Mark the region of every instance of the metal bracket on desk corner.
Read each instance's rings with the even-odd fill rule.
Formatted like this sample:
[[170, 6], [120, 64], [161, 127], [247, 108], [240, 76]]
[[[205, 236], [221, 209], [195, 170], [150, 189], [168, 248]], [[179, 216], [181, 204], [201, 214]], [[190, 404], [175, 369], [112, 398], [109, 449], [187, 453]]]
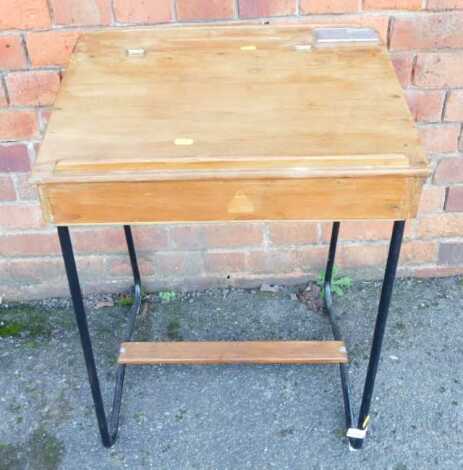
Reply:
[[346, 45], [376, 45], [380, 43], [380, 39], [378, 33], [374, 30], [370, 28], [330, 27], [322, 27], [313, 29], [313, 47], [336, 47]]

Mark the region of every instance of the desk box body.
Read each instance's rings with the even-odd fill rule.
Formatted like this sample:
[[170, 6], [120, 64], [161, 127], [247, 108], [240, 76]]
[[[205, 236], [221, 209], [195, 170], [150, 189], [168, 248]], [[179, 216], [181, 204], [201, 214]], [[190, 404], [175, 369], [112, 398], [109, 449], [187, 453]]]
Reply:
[[138, 223], [246, 220], [359, 219], [406, 219], [416, 215], [422, 185], [428, 173], [428, 165], [399, 84], [385, 48], [381, 44], [355, 43], [317, 47], [314, 43], [314, 30], [306, 25], [233, 25], [83, 33], [73, 53], [31, 179], [38, 184], [44, 215], [50, 223], [61, 225], [112, 223]]

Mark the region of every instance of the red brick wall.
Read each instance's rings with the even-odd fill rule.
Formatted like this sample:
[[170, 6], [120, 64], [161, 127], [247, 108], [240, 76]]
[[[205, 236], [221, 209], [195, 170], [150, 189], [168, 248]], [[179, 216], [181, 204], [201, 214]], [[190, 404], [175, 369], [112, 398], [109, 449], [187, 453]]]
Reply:
[[[0, 0], [0, 295], [12, 298], [65, 293], [64, 275], [54, 228], [43, 225], [34, 188], [28, 184], [27, 177], [46, 125], [47, 118], [70, 52], [80, 31], [100, 28], [195, 21], [216, 21], [276, 17], [273, 21], [297, 21], [326, 24], [369, 25], [377, 29], [387, 44], [434, 169], [434, 174], [425, 187], [418, 220], [409, 222], [401, 262], [402, 274], [419, 276], [442, 275], [463, 272], [463, 146], [462, 139], [463, 103], [463, 0], [75, 0]], [[149, 286], [206, 286], [216, 284], [255, 284], [265, 280], [295, 281], [320, 272], [327, 249], [328, 223], [245, 223], [191, 226], [179, 225], [135, 228], [135, 234], [141, 257], [141, 268]], [[112, 289], [128, 285], [129, 272], [121, 230], [110, 228], [73, 230], [83, 278], [88, 289]], [[345, 270], [357, 268], [360, 276], [378, 276], [384, 261], [391, 223], [381, 222], [343, 224], [342, 244], [337, 263]]]

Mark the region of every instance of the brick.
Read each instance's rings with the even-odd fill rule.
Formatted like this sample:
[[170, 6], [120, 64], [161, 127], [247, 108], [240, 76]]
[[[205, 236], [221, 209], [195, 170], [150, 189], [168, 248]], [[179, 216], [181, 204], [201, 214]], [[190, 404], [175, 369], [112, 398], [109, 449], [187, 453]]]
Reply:
[[22, 229], [34, 229], [43, 227], [44, 223], [41, 210], [39, 206], [3, 205], [0, 211], [0, 226], [7, 229], [17, 230]]
[[[379, 220], [375, 221], [343, 221], [340, 226], [340, 231], [339, 238], [343, 241], [366, 241], [389, 240], [392, 232], [392, 225], [390, 221], [382, 221]], [[326, 223], [322, 225], [322, 241], [326, 243], [330, 241], [332, 225], [331, 223]]]
[[114, 0], [114, 9], [116, 20], [125, 23], [158, 23], [167, 22], [172, 19], [172, 13], [171, 8], [172, 4], [171, 0], [157, 0], [156, 2], [147, 0]]
[[400, 263], [408, 265], [415, 265], [431, 263], [436, 261], [438, 256], [438, 241], [425, 241], [415, 240], [404, 243], [401, 250]]
[[411, 53], [391, 53], [390, 56], [398, 78], [403, 88], [405, 88], [409, 86], [411, 82], [413, 63], [415, 58], [415, 54]]
[[418, 278], [442, 277], [446, 277], [453, 276], [463, 273], [463, 268], [461, 267], [455, 268], [457, 267], [435, 266], [426, 266], [422, 267], [418, 267], [414, 269], [414, 276]]
[[364, 0], [363, 5], [364, 10], [390, 10], [394, 9], [409, 10], [421, 10], [422, 0]]
[[342, 13], [355, 12], [359, 11], [360, 7], [360, 0], [301, 0], [300, 8], [302, 14], [312, 14], [335, 13]]
[[370, 245], [366, 244], [356, 245], [341, 245], [337, 251], [336, 262], [337, 267], [345, 269], [348, 268], [363, 268], [384, 266], [387, 253], [388, 246], [385, 242], [384, 244], [378, 244]]
[[71, 231], [72, 238], [74, 246], [76, 252], [85, 254], [92, 253], [127, 253], [127, 248], [122, 227], [104, 227], [90, 230], [75, 230]]
[[0, 36], [0, 69], [17, 69], [22, 68], [26, 66], [26, 60], [24, 48], [20, 36], [16, 35], [8, 35], [4, 36]]
[[285, 250], [281, 249], [273, 250], [263, 250], [249, 251], [246, 255], [246, 271], [250, 273], [257, 274], [294, 273], [307, 273], [318, 274], [322, 268], [326, 258], [326, 247], [314, 246]]
[[245, 272], [246, 268], [246, 256], [244, 252], [240, 251], [230, 251], [228, 252], [206, 252], [204, 255], [204, 264], [206, 272], [213, 273], [218, 273], [224, 275], [228, 275], [232, 273]]
[[239, 15], [243, 18], [258, 17], [281, 16], [294, 14], [296, 9], [296, 2], [293, 0], [239, 0]]
[[427, 0], [427, 4], [426, 8], [429, 10], [448, 10], [463, 9], [463, 0]]
[[418, 128], [422, 143], [424, 146], [426, 151], [432, 153], [456, 152], [458, 148], [458, 141], [460, 133], [460, 124], [440, 124], [442, 125], [426, 126], [422, 126]]
[[434, 175], [434, 180], [436, 184], [442, 184], [463, 183], [463, 157], [457, 157], [455, 158], [445, 158], [439, 161]]
[[444, 119], [446, 121], [463, 121], [463, 90], [451, 90], [449, 96], [447, 100], [446, 109]]
[[7, 107], [8, 105], [8, 101], [6, 96], [6, 92], [3, 85], [1, 81], [0, 82], [0, 107]]
[[183, 250], [201, 250], [206, 248], [205, 233], [202, 225], [197, 224], [191, 225], [183, 225], [173, 224], [169, 230], [169, 244], [171, 248]]
[[448, 188], [447, 195], [445, 203], [445, 210], [449, 212], [463, 212], [463, 186], [452, 187]]
[[311, 222], [274, 222], [269, 224], [269, 232], [270, 240], [273, 245], [299, 245], [314, 244], [318, 242], [318, 224]]
[[27, 139], [33, 137], [37, 134], [37, 119], [34, 111], [12, 111], [8, 110], [4, 111], [0, 111], [0, 140], [18, 140]]
[[0, 145], [0, 172], [28, 172], [31, 168], [27, 146], [20, 144], [16, 145]]
[[261, 245], [263, 241], [263, 228], [262, 224], [254, 223], [238, 223], [222, 224], [212, 223], [210, 224], [204, 224], [202, 228], [204, 235], [204, 242], [208, 249], [213, 248], [251, 247], [253, 247]]
[[37, 186], [33, 184], [29, 183], [29, 174], [15, 174], [16, 185], [16, 189], [18, 197], [21, 200], [27, 201], [38, 200]]
[[463, 52], [458, 51], [453, 52], [429, 53], [419, 54], [417, 59], [414, 76], [414, 84], [420, 87], [425, 88], [463, 87]]
[[408, 89], [406, 92], [406, 97], [409, 107], [414, 119], [417, 121], [436, 122], [440, 121], [444, 102], [445, 94], [444, 90], [428, 90]]
[[[121, 256], [123, 257], [110, 258], [107, 263], [110, 276], [113, 277], [117, 277], [132, 278], [132, 271], [130, 262], [127, 256]], [[138, 256], [137, 259], [138, 266], [141, 274], [142, 279], [146, 276], [154, 275], [156, 272], [154, 268], [154, 264], [150, 260], [143, 256]]]
[[50, 17], [48, 7], [47, 0], [0, 0], [0, 30], [15, 29], [49, 28], [50, 24]]
[[26, 72], [15, 72], [7, 74], [6, 79], [11, 105], [40, 106], [52, 105], [60, 86], [60, 78], [58, 73], [53, 71], [30, 71]]
[[107, 25], [111, 23], [112, 17], [110, 0], [50, 0], [53, 15], [54, 23], [58, 25]]
[[45, 32], [32, 32], [27, 34], [26, 38], [26, 42], [31, 62], [33, 66], [41, 67], [44, 66], [62, 66], [67, 65], [70, 56], [80, 33], [76, 32], [47, 31]]
[[176, 4], [177, 20], [193, 20], [216, 19], [224, 19], [234, 17], [234, 0], [177, 0]]
[[59, 250], [59, 246], [58, 239], [55, 233], [33, 233], [21, 232], [23, 233], [9, 234], [0, 234], [0, 256], [8, 257], [23, 256], [46, 256], [58, 254]]
[[455, 213], [444, 213], [440, 214], [436, 214], [418, 219], [417, 228], [417, 237], [423, 239], [428, 239], [446, 237], [461, 237], [463, 233], [463, 214]]
[[[7, 175], [3, 176], [0, 175], [0, 202], [9, 201], [14, 201], [16, 198], [16, 193], [13, 182], [10, 176]], [[0, 211], [1, 213], [1, 208]]]
[[158, 225], [154, 226], [137, 226], [132, 229], [135, 245], [138, 252], [149, 252], [155, 250], [164, 250], [168, 248], [168, 238], [167, 227], [163, 225]]
[[162, 278], [173, 278], [171, 277], [184, 278], [188, 276], [199, 278], [203, 271], [203, 255], [199, 252], [194, 253], [188, 252], [160, 252], [152, 257], [151, 266], [152, 266], [156, 276]]
[[439, 264], [448, 265], [463, 265], [463, 242], [458, 243], [448, 242], [446, 243], [441, 243], [439, 249], [439, 254], [438, 258]]
[[63, 274], [63, 262], [57, 258], [53, 259], [41, 258], [23, 258], [19, 259], [5, 259], [0, 262], [0, 281], [3, 285], [26, 284], [32, 284], [48, 282], [62, 278]]
[[463, 12], [454, 12], [423, 15], [418, 15], [411, 17], [396, 17], [393, 22], [392, 27], [390, 47], [397, 50], [444, 48], [457, 48], [463, 46]]
[[420, 215], [429, 213], [438, 212], [442, 211], [444, 203], [445, 195], [445, 188], [439, 186], [431, 185], [424, 185], [423, 188], [420, 202], [418, 212]]

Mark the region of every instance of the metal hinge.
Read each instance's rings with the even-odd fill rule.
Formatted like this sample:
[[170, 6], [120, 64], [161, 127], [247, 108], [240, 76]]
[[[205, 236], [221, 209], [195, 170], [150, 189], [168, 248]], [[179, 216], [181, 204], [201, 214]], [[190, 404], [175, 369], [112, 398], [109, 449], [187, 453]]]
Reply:
[[378, 33], [374, 30], [370, 28], [330, 27], [323, 27], [313, 29], [313, 45], [316, 47], [334, 47], [342, 45], [363, 45], [378, 44], [380, 40]]

